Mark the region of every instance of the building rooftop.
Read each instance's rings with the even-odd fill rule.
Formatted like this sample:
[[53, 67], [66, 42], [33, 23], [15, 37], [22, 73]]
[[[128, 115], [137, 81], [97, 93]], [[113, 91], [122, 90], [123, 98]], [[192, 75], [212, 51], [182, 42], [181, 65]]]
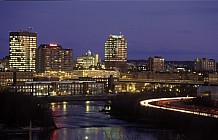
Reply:
[[123, 35], [110, 35], [112, 38], [119, 39], [123, 38]]
[[54, 49], [63, 49], [61, 45], [57, 44], [41, 44], [39, 47], [39, 49], [47, 48]]

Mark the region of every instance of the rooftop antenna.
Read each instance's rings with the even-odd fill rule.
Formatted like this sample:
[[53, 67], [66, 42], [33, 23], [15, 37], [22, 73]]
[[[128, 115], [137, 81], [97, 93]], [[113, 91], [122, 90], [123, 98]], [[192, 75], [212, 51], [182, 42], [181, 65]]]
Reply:
[[120, 36], [122, 36], [122, 33], [120, 31]]
[[32, 27], [29, 27], [29, 32], [32, 32]]

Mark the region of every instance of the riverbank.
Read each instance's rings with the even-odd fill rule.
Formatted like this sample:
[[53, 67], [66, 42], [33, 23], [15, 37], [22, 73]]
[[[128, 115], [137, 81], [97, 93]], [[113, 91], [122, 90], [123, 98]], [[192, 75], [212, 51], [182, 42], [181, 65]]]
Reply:
[[116, 98], [116, 94], [103, 94], [101, 95], [74, 95], [70, 96], [72, 95], [68, 96], [50, 96], [36, 97], [36, 98], [48, 101], [49, 102], [63, 102], [78, 101], [106, 101], [111, 100], [115, 98]]
[[38, 99], [28, 95], [19, 94], [17, 93], [5, 92], [1, 92], [0, 95], [0, 133], [11, 133], [31, 131], [51, 130], [56, 129], [56, 127], [52, 114], [50, 107], [45, 100]]

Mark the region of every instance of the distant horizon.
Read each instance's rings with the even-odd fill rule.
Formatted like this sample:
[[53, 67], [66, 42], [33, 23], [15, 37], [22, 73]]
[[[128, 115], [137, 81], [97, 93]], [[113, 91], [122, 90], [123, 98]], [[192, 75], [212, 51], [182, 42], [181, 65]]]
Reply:
[[[204, 58], [213, 59], [215, 58], [201, 57], [197, 57], [193, 58], [193, 59], [194, 60], [185, 60], [178, 59], [170, 60], [166, 59], [163, 55], [157, 55], [147, 56], [149, 57], [142, 59], [144, 58], [136, 58], [138, 59], [132, 58], [128, 59], [128, 53], [130, 52], [127, 52], [127, 60], [146, 60], [150, 57], [159, 56], [163, 57], [165, 60], [166, 61], [193, 61], [195, 60], [194, 59], [198, 58], [201, 58], [199, 59]], [[82, 54], [80, 54], [76, 56], [73, 54], [73, 57], [74, 57], [73, 60], [76, 60], [77, 57], [81, 55], [84, 55], [89, 50], [93, 53], [95, 54], [99, 54], [99, 55], [101, 59], [101, 60], [105, 60], [101, 58], [102, 55], [104, 59], [104, 54], [100, 55], [102, 54], [96, 53], [91, 50], [87, 48], [87, 51], [86, 51]], [[38, 48], [40, 45], [45, 44], [56, 44], [61, 45], [64, 49], [68, 49], [59, 43], [55, 42], [51, 42], [49, 43], [38, 43], [37, 44], [36, 48]], [[9, 31], [8, 34], [8, 39], [9, 37], [9, 33], [12, 32], [20, 32], [18, 31], [26, 32], [30, 32], [27, 30], [22, 30], [20, 29], [16, 31]], [[35, 31], [31, 30], [31, 32], [37, 33], [37, 37], [38, 38], [38, 35], [37, 31]], [[108, 36], [109, 38], [109, 35], [119, 35], [121, 32], [118, 34], [109, 34]], [[8, 56], [9, 56], [9, 44], [8, 46], [8, 55], [5, 55]], [[1, 57], [0, 58], [1, 59], [5, 57], [6, 56], [3, 56]], [[73, 52], [74, 54], [74, 49], [72, 48], [69, 49], [73, 49]], [[123, 33], [122, 35], [125, 37], [125, 36]], [[128, 38], [127, 40], [127, 45], [128, 43]], [[38, 39], [37, 39], [37, 43], [39, 41], [38, 40]], [[1, 52], [0, 55], [1, 56]], [[128, 47], [127, 48], [128, 50]]]
[[56, 43], [61, 45], [65, 48], [71, 48], [74, 52], [73, 61], [78, 56], [84, 54], [89, 50], [100, 56], [101, 60], [104, 60], [104, 44], [110, 34], [120, 35], [120, 31], [127, 40], [128, 46], [127, 60], [149, 59], [147, 57], [161, 56], [168, 61], [192, 61], [196, 58], [205, 58], [218, 60], [217, 50], [218, 46], [218, 1], [136, 1], [75, 1], [43, 1], [34, 2], [22, 1], [0, 1], [0, 18], [2, 19], [0, 29], [0, 59], [9, 54], [9, 31], [27, 30], [31, 26], [33, 32], [37, 32], [37, 49], [40, 44], [44, 44]]

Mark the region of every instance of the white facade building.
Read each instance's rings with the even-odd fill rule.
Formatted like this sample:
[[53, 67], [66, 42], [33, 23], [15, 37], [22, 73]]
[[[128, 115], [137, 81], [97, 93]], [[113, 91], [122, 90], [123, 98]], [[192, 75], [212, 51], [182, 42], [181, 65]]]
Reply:
[[97, 66], [97, 64], [99, 61], [99, 56], [98, 54], [94, 54], [90, 51], [89, 51], [84, 55], [78, 56], [77, 59], [77, 63], [78, 67], [80, 66], [84, 68], [85, 69], [87, 69], [91, 66]]

